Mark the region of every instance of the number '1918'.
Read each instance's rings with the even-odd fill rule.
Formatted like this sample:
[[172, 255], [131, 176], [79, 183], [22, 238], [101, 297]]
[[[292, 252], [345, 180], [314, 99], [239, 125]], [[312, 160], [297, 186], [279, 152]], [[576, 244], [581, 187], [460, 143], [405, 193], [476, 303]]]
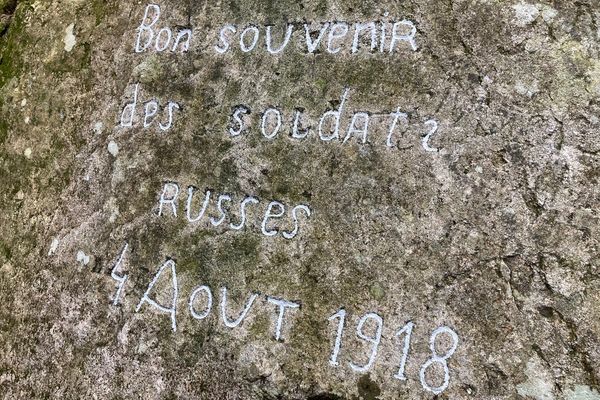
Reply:
[[[424, 389], [438, 395], [448, 388], [450, 379], [448, 360], [456, 351], [459, 341], [457, 333], [447, 326], [440, 326], [432, 332], [429, 341], [431, 356], [421, 367], [419, 371], [420, 383]], [[383, 318], [377, 314], [370, 312], [360, 318], [356, 328], [356, 337], [372, 345], [367, 363], [360, 364], [350, 361], [349, 365], [352, 370], [359, 373], [365, 373], [371, 369], [375, 361], [382, 336], [383, 324]], [[405, 369], [410, 350], [411, 338], [414, 326], [413, 322], [408, 322], [401, 329], [397, 331], [395, 336], [399, 338], [403, 337], [399, 367], [394, 377], [402, 381], [406, 380]], [[329, 363], [336, 368], [340, 365], [338, 359], [341, 348], [346, 319], [346, 310], [342, 308], [337, 312], [329, 317], [329, 321], [338, 321], [335, 340]], [[427, 380], [425, 374], [434, 364], [439, 364], [444, 372], [443, 383], [439, 386], [432, 386]], [[451, 346], [444, 354], [439, 354], [435, 348], [439, 335], [447, 335], [451, 341]], [[364, 328], [367, 323], [375, 325], [375, 332], [371, 335], [366, 334]]]

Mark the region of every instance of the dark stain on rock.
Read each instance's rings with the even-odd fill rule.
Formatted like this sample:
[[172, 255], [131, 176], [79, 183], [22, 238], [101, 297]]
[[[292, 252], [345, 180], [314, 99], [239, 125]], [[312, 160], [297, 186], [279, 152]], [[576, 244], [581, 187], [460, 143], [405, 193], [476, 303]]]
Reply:
[[360, 399], [365, 400], [375, 400], [379, 399], [379, 395], [381, 394], [381, 390], [379, 386], [375, 382], [371, 380], [370, 375], [364, 375], [359, 379], [358, 384], [358, 390]]
[[308, 397], [307, 400], [344, 400], [343, 398], [331, 393], [321, 393], [314, 396]]

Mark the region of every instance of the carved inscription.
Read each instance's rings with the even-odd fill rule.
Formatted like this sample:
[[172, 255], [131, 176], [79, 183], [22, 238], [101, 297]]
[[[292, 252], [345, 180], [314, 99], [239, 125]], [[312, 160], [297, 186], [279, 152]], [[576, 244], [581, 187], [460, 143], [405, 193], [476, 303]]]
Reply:
[[[297, 300], [287, 300], [279, 297], [253, 292], [248, 293], [244, 302], [240, 305], [232, 305], [228, 298], [229, 290], [225, 285], [218, 290], [218, 300], [215, 300], [215, 292], [209, 285], [199, 285], [191, 292], [187, 301], [189, 314], [194, 320], [203, 321], [212, 314], [215, 301], [219, 301], [217, 315], [225, 329], [234, 329], [242, 325], [250, 313], [256, 312], [257, 307], [275, 309], [271, 334], [275, 341], [285, 341], [284, 332], [291, 336], [294, 320], [302, 317], [302, 302]], [[449, 360], [458, 348], [459, 340], [457, 333], [448, 326], [440, 326], [433, 331], [429, 339], [430, 356], [419, 369], [419, 380], [424, 390], [438, 395], [448, 388], [450, 380]], [[160, 266], [147, 286], [135, 309], [136, 313], [143, 312], [144, 306], [169, 317], [172, 331], [177, 333], [177, 322], [181, 315], [178, 307], [180, 292], [175, 259], [167, 258]], [[360, 374], [370, 372], [376, 364], [384, 326], [384, 318], [376, 312], [368, 312], [359, 318], [355, 328], [355, 337], [371, 346], [366, 354], [350, 354], [346, 366], [352, 371]], [[348, 315], [346, 308], [342, 308], [327, 318], [334, 327], [333, 332], [335, 336], [328, 364], [333, 368], [343, 367], [340, 358], [342, 354], [344, 333], [347, 325]], [[414, 322], [409, 322], [397, 331], [395, 338], [404, 337], [399, 354], [399, 370], [393, 377], [401, 381], [406, 381], [405, 369], [409, 356]], [[170, 304], [161, 304], [156, 301], [155, 287], [160, 280], [170, 283], [167, 295], [162, 297], [171, 299]], [[120, 294], [124, 292], [126, 278], [112, 274], [113, 279], [118, 283], [118, 289], [113, 302], [113, 306], [117, 305]], [[442, 352], [438, 348], [438, 343], [443, 335], [450, 341], [450, 347]], [[126, 243], [116, 262], [113, 271], [122, 265], [124, 254], [129, 250]], [[442, 368], [441, 384], [431, 383], [441, 381], [434, 371], [435, 364]]]
[[[253, 196], [240, 197], [228, 194], [219, 194], [209, 189], [203, 191], [193, 186], [188, 186], [185, 196], [185, 219], [190, 224], [196, 224], [203, 220], [208, 220], [211, 226], [216, 228], [220, 226], [230, 230], [244, 230], [249, 223], [251, 218], [258, 216], [258, 220], [254, 221], [256, 225], [260, 226], [260, 231], [264, 236], [271, 237], [280, 235], [286, 239], [293, 239], [301, 232], [302, 224], [311, 217], [312, 212], [309, 206], [305, 204], [290, 206], [276, 200], [262, 201], [258, 198]], [[181, 216], [180, 205], [182, 199], [180, 185], [176, 182], [165, 182], [159, 199], [158, 210], [158, 217], [165, 217], [169, 214], [174, 217]], [[216, 215], [209, 215], [207, 211], [211, 201], [217, 210]], [[233, 216], [234, 211], [237, 216]]]
[[385, 53], [393, 53], [403, 44], [411, 50], [416, 51], [418, 47], [415, 39], [417, 31], [413, 21], [404, 20], [396, 22], [360, 22], [350, 23], [341, 21], [333, 22], [294, 24], [287, 24], [281, 28], [270, 25], [261, 26], [252, 24], [241, 27], [235, 25], [227, 24], [220, 29], [218, 42], [213, 49], [220, 54], [237, 51], [244, 53], [257, 52], [262, 51], [274, 55], [284, 52], [293, 39], [299, 38], [302, 44], [301, 48], [307, 55], [322, 52], [329, 54], [355, 54], [361, 51]]
[[[353, 55], [361, 52], [391, 54], [404, 49], [415, 52], [418, 48], [416, 41], [417, 29], [413, 21], [405, 19], [399, 20], [354, 22], [336, 21], [287, 23], [281, 26], [265, 25], [250, 23], [244, 25], [224, 24], [218, 31], [216, 43], [211, 47], [215, 54], [222, 54], [238, 51], [243, 53], [262, 52], [277, 56], [288, 49], [298, 48], [295, 44], [299, 41], [300, 47], [305, 54], [325, 53], [334, 55], [339, 54]], [[148, 4], [137, 30], [134, 51], [139, 53], [148, 51], [182, 53], [188, 52], [194, 37], [210, 37], [212, 34], [194, 35], [193, 29], [165, 26], [161, 20], [161, 7], [156, 4]]]
[[135, 83], [131, 101], [126, 104], [122, 111], [120, 119], [120, 126], [123, 128], [130, 128], [136, 126], [140, 126], [146, 129], [156, 127], [161, 131], [169, 131], [173, 126], [175, 114], [181, 109], [180, 105], [176, 102], [172, 101], [168, 101], [166, 105], [162, 105], [155, 99], [151, 99], [144, 101], [139, 97], [140, 85]]
[[[148, 4], [136, 29], [133, 44], [133, 53], [173, 53], [168, 57], [181, 57], [200, 47], [211, 56], [226, 59], [234, 53], [280, 55], [286, 52], [300, 52], [299, 62], [317, 54], [348, 59], [356, 55], [386, 57], [418, 51], [416, 23], [407, 19], [393, 19], [386, 13], [382, 21], [317, 21], [287, 22], [279, 24], [224, 23], [216, 31], [203, 32], [190, 26], [174, 24], [164, 16], [160, 5]], [[219, 133], [242, 145], [253, 134], [266, 143], [277, 140], [305, 141], [310, 140], [341, 145], [378, 145], [388, 149], [397, 148], [408, 130], [419, 132], [413, 139], [425, 154], [441, 151], [436, 145], [440, 134], [440, 123], [432, 116], [419, 117], [395, 103], [393, 111], [381, 111], [378, 105], [355, 111], [350, 105], [357, 95], [350, 87], [342, 87], [332, 109], [308, 110], [302, 108], [302, 99], [290, 109], [252, 104], [224, 105], [230, 111], [227, 123]], [[395, 335], [391, 338], [384, 337], [384, 328], [390, 324], [379, 312], [371, 311], [355, 319], [344, 307], [328, 316], [318, 316], [333, 330], [322, 334], [331, 337], [331, 351], [320, 360], [326, 367], [364, 375], [377, 367], [381, 344], [392, 340], [396, 353], [393, 376], [397, 381], [418, 380], [425, 391], [438, 395], [449, 387], [451, 379], [450, 362], [459, 345], [459, 337], [454, 329], [444, 325], [434, 329], [428, 338], [414, 337], [415, 324], [412, 320], [394, 328]], [[310, 235], [309, 222], [319, 214], [308, 204], [291, 204], [275, 199], [263, 199], [252, 195], [222, 192], [170, 180], [161, 182], [161, 189], [153, 206], [158, 222], [182, 220], [190, 227], [233, 231], [249, 231], [268, 238], [295, 239]], [[302, 301], [248, 290], [242, 303], [234, 302], [227, 286], [213, 287], [202, 283], [185, 295], [186, 307], [179, 307], [181, 293], [176, 258], [166, 258], [156, 269], [134, 309], [135, 313], [157, 313], [168, 317], [173, 333], [178, 331], [178, 321], [184, 313], [200, 324], [213, 314], [227, 331], [240, 327], [249, 316], [261, 309], [268, 309], [272, 314], [271, 338], [283, 343], [292, 335], [295, 320], [303, 317]], [[145, 130], [166, 134], [180, 126], [179, 120], [184, 117], [185, 104], [172, 99], [158, 98], [148, 94], [149, 88], [135, 82], [125, 88], [124, 101], [119, 109], [117, 128]], [[113, 307], [120, 307], [128, 286], [129, 276], [124, 267], [131, 248], [125, 243], [112, 268], [110, 276], [116, 284], [111, 300]], [[410, 376], [411, 351], [414, 340], [429, 341], [429, 357], [418, 366], [418, 376]], [[363, 354], [346, 344], [349, 336], [365, 345]], [[195, 40], [208, 41], [196, 46]], [[168, 291], [158, 296], [158, 289]]]

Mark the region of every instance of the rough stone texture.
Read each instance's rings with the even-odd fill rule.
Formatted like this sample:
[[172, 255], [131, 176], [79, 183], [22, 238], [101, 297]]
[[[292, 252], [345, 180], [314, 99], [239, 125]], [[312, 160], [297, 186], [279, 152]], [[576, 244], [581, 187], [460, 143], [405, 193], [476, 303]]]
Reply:
[[[456, 352], [448, 361], [451, 383], [438, 399], [600, 399], [600, 228], [598, 210], [600, 202], [600, 5], [596, 0], [519, 2], [505, 0], [303, 1], [162, 1], [161, 25], [194, 27], [194, 41], [188, 53], [133, 53], [135, 34], [147, 3], [108, 0], [0, 1], [0, 392], [5, 398], [391, 399], [435, 398], [419, 382], [419, 369], [430, 356], [429, 336], [436, 327], [447, 324], [461, 338]], [[283, 26], [285, 21], [378, 21], [385, 18], [410, 19], [418, 26], [418, 50], [394, 54], [310, 55], [292, 49], [274, 57], [263, 51], [243, 55], [239, 50], [219, 57], [212, 50], [219, 28], [227, 23]], [[210, 227], [206, 219], [196, 227], [185, 222], [181, 203], [178, 217], [156, 215], [164, 181], [177, 181], [184, 192], [189, 184], [232, 195], [239, 202], [246, 193], [291, 204], [309, 203], [313, 213], [298, 237], [290, 241], [262, 236], [257, 218], [242, 232]], [[385, 131], [375, 132], [367, 144], [320, 141], [315, 135], [297, 142], [284, 133], [268, 141], [257, 130], [259, 114], [271, 104], [282, 108], [287, 131], [295, 106], [306, 109], [314, 128], [321, 113], [337, 104], [344, 87], [351, 88], [348, 110], [392, 111], [399, 107], [415, 121], [392, 150], [385, 147]], [[224, 328], [218, 313], [219, 287], [229, 288], [235, 308], [240, 308], [251, 291], [302, 302], [302, 310], [286, 321], [285, 342], [273, 340], [274, 307], [261, 297], [239, 329]], [[173, 131], [119, 129], [119, 115], [139, 81], [142, 100], [178, 101], [183, 107]], [[169, 316], [146, 306], [137, 314], [134, 309], [165, 257], [176, 258], [179, 287], [176, 333], [172, 332]], [[384, 318], [384, 333], [376, 363], [367, 375], [353, 372], [347, 362], [364, 363], [370, 348], [354, 336], [357, 319], [371, 310]], [[216, 301], [211, 315], [201, 322], [191, 318], [187, 306], [190, 292], [201, 283], [211, 287]], [[409, 320], [415, 323], [405, 381], [394, 380], [401, 343], [394, 334]], [[349, 312], [338, 368], [328, 365], [336, 326], [326, 320], [342, 306]], [[226, 132], [232, 108], [241, 103], [252, 107], [253, 128], [235, 139]], [[120, 305], [111, 305], [116, 285], [110, 273], [126, 240], [130, 247], [124, 267], [129, 276]], [[435, 118], [441, 127], [431, 142], [440, 152], [425, 152], [420, 143], [425, 119]], [[442, 370], [435, 367], [429, 381], [440, 385]], [[157, 296], [165, 303], [171, 290], [166, 283]]]

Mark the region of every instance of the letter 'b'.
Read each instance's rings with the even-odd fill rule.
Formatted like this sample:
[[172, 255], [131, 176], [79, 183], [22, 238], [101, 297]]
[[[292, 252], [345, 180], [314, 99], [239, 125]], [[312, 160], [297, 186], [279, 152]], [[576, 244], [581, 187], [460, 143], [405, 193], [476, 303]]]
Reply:
[[[144, 51], [150, 47], [154, 38], [154, 32], [152, 28], [158, 21], [160, 17], [161, 12], [159, 6], [155, 4], [149, 4], [145, 10], [144, 16], [140, 25], [138, 28], [138, 33], [136, 42], [135, 47], [135, 52], [140, 53]], [[152, 9], [154, 16], [148, 24], [147, 22]], [[144, 44], [142, 45], [143, 38], [145, 38]]]

